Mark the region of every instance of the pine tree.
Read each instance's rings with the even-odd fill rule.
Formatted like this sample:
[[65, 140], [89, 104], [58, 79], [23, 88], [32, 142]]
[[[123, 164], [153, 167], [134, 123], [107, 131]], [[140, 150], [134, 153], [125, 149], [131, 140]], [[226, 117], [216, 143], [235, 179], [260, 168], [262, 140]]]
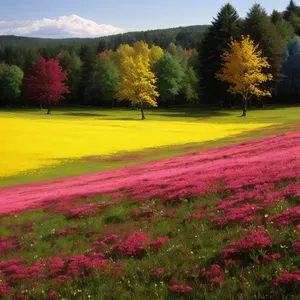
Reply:
[[78, 92], [81, 103], [86, 104], [91, 104], [93, 101], [92, 89], [93, 83], [93, 74], [96, 61], [96, 55], [90, 46], [82, 46], [80, 52], [80, 58], [82, 62], [81, 69], [81, 79], [79, 85], [79, 90]]
[[272, 22], [275, 26], [277, 30], [281, 37], [281, 39], [284, 45], [288, 45], [286, 44], [294, 37], [295, 33], [294, 29], [290, 22], [286, 21], [283, 16], [283, 13], [281, 13], [275, 10], [274, 9], [271, 15], [271, 20]]
[[281, 90], [284, 94], [293, 94], [299, 93], [300, 89], [300, 37], [296, 37], [288, 43], [286, 51], [286, 54], [283, 66], [283, 71], [285, 76], [284, 80], [281, 84], [280, 86]]
[[101, 38], [98, 44], [96, 52], [97, 54], [102, 52], [106, 50], [107, 50], [106, 40], [102, 39]]
[[272, 14], [271, 15], [271, 20], [273, 24], [275, 24], [282, 19], [283, 19], [283, 13], [280, 12], [276, 10], [273, 10]]
[[295, 32], [295, 33], [299, 35], [300, 33], [300, 7], [296, 5], [294, 1], [292, 0], [291, 0], [289, 4], [283, 14], [284, 19], [290, 23], [292, 25]]
[[215, 73], [220, 69], [221, 63], [221, 55], [224, 48], [226, 48], [230, 41], [231, 37], [236, 38], [240, 36], [240, 20], [236, 9], [228, 3], [222, 7], [216, 18], [215, 18], [204, 37], [198, 50], [199, 51], [200, 67], [199, 72], [201, 88], [203, 95], [203, 99], [207, 104], [216, 105], [220, 104], [222, 108], [226, 94], [226, 86], [215, 78]]
[[290, 0], [289, 4], [284, 12], [283, 16], [286, 21], [289, 21], [291, 16], [293, 13], [298, 16], [300, 15], [300, 7], [296, 5], [294, 1], [292, 0]]
[[281, 72], [282, 68], [282, 64], [284, 49], [284, 44], [280, 35], [275, 26], [266, 12], [259, 4], [254, 4], [248, 13], [244, 23], [244, 28], [243, 32], [248, 35], [249, 35], [252, 40], [254, 40], [255, 44], [259, 44], [259, 47], [262, 51], [263, 56], [268, 57], [268, 62], [270, 63], [271, 67], [269, 71], [273, 76], [275, 82], [279, 82], [283, 79], [283, 75]]

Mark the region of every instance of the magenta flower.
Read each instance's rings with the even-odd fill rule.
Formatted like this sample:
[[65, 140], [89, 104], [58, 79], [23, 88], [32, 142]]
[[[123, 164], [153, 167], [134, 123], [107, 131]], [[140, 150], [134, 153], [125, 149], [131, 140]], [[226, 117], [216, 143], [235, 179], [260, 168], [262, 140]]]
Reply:
[[275, 286], [286, 286], [291, 284], [300, 283], [300, 270], [295, 270], [290, 273], [281, 273], [280, 277], [272, 281]]
[[0, 296], [3, 297], [11, 296], [12, 294], [12, 290], [10, 286], [6, 283], [2, 283], [1, 285], [0, 283]]

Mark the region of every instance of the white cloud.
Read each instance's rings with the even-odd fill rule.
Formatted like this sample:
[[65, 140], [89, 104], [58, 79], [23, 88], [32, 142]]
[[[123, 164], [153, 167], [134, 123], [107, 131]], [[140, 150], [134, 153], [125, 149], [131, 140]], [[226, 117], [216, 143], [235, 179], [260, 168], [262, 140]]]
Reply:
[[98, 24], [95, 22], [76, 15], [72, 15], [70, 16], [62, 16], [55, 19], [49, 19], [45, 18], [40, 20], [8, 21], [0, 21], [0, 35], [9, 35], [51, 38], [86, 37], [96, 37], [123, 33], [129, 30], [105, 24]]

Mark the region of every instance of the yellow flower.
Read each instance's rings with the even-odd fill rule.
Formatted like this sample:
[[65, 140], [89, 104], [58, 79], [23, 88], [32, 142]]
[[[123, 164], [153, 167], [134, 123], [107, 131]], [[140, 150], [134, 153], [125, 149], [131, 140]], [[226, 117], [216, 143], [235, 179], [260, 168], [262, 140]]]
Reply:
[[102, 156], [111, 156], [112, 154], [126, 151], [131, 152], [149, 148], [174, 145], [181, 145], [189, 143], [200, 142], [222, 138], [263, 127], [271, 124], [242, 124], [237, 123], [227, 124], [210, 123], [198, 121], [162, 121], [148, 120], [144, 122], [137, 120], [101, 120], [97, 118], [93, 119], [85, 117], [77, 118], [62, 116], [57, 113], [49, 118], [31, 113], [27, 115], [23, 113], [4, 113], [0, 112], [0, 134], [1, 138], [0, 157], [0, 177], [15, 175], [23, 172], [55, 165], [67, 159], [79, 159], [83, 157]]

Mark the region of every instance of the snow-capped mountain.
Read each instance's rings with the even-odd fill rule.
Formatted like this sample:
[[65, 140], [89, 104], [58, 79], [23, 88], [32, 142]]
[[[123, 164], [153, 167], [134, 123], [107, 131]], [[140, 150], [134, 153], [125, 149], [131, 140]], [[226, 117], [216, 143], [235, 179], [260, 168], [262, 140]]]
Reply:
[[55, 38], [64, 38], [77, 37], [81, 38], [86, 37], [96, 37], [116, 34], [125, 32], [129, 30], [106, 24], [98, 24], [94, 21], [83, 18], [74, 14], [69, 16], [61, 16], [55, 19], [49, 19], [45, 18], [40, 20], [8, 21], [0, 21], [0, 35], [11, 35], [32, 37]]

